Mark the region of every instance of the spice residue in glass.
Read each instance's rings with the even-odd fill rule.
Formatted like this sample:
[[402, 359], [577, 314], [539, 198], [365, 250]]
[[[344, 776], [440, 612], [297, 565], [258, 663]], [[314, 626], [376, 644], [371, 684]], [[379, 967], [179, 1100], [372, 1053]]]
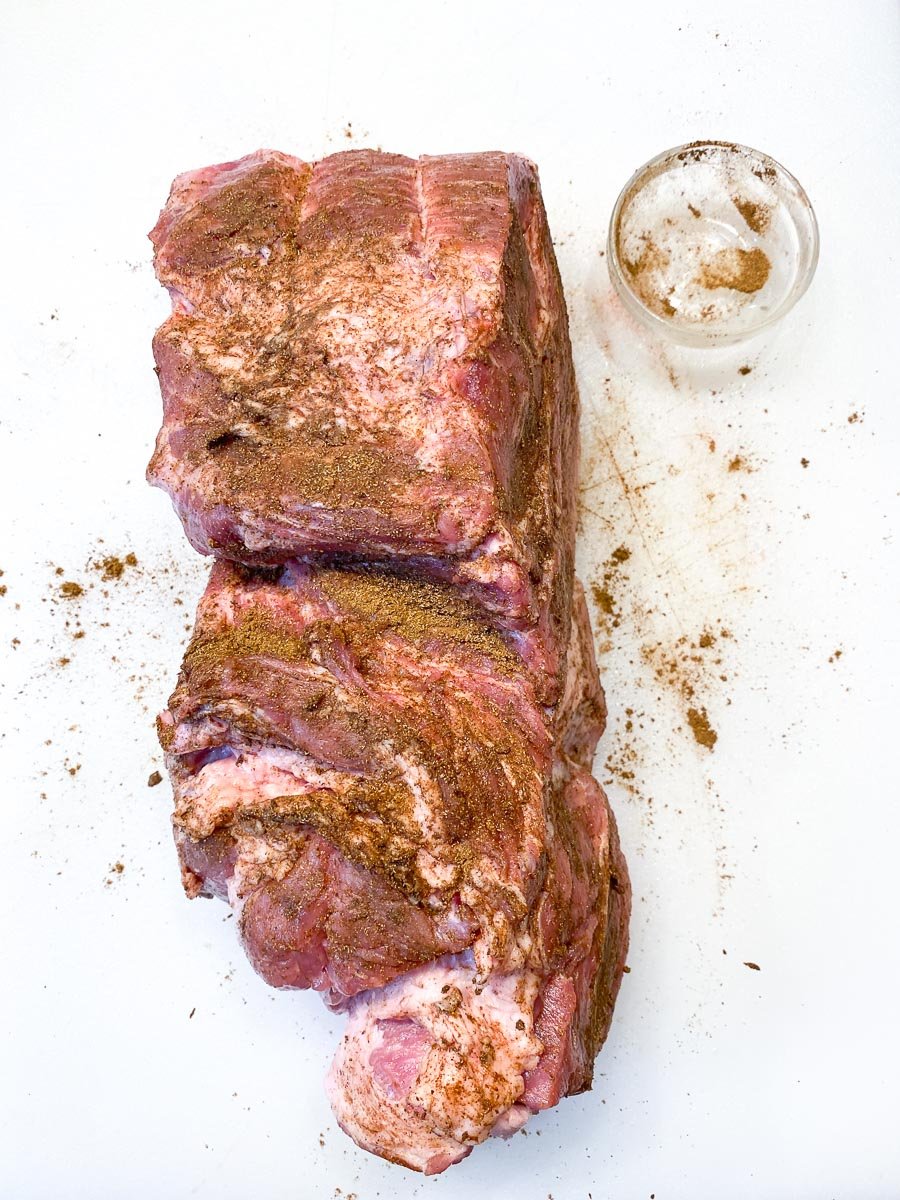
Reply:
[[796, 221], [783, 201], [777, 174], [738, 148], [722, 144], [707, 144], [686, 148], [638, 179], [623, 200], [616, 230], [616, 251], [621, 268], [636, 296], [653, 314], [678, 327], [724, 327], [733, 333], [756, 326], [765, 315], [778, 309], [796, 283], [800, 254]]

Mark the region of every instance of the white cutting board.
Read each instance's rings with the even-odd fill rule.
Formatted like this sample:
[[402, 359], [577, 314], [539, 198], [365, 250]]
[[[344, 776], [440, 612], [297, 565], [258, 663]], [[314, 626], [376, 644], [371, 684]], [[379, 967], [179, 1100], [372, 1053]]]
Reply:
[[[72, 3], [22, 0], [5, 8], [1, 72], [4, 125], [0, 569], [5, 912], [0, 1022], [0, 1196], [14, 1198], [392, 1198], [524, 1200], [764, 1198], [877, 1200], [900, 1195], [897, 873], [900, 798], [894, 759], [898, 705], [898, 319], [900, 26], [895, 4], [672, 3], [584, 4]], [[151, 721], [170, 691], [205, 567], [189, 550], [165, 499], [141, 481], [160, 413], [149, 338], [167, 311], [145, 239], [175, 173], [269, 145], [309, 158], [359, 144], [415, 153], [495, 148], [522, 150], [538, 161], [569, 302], [586, 421], [581, 571], [607, 593], [620, 623], [598, 639], [612, 717], [597, 767], [610, 786], [635, 884], [631, 963], [593, 1091], [533, 1120], [526, 1136], [488, 1145], [439, 1180], [425, 1180], [361, 1154], [335, 1128], [320, 1084], [341, 1024], [312, 995], [271, 993], [245, 963], [225, 906], [183, 899], [168, 830], [168, 785], [145, 785], [160, 760]], [[778, 157], [806, 184], [821, 221], [823, 252], [814, 287], [770, 343], [711, 360], [644, 347], [610, 298], [601, 256], [609, 210], [630, 171], [660, 149], [703, 136], [745, 141]], [[132, 551], [140, 564], [105, 584], [90, 562]], [[719, 738], [712, 752], [694, 741], [686, 708], [704, 709]], [[83, 597], [60, 597], [66, 580], [88, 588]], [[632, 557], [603, 569], [619, 545]]]

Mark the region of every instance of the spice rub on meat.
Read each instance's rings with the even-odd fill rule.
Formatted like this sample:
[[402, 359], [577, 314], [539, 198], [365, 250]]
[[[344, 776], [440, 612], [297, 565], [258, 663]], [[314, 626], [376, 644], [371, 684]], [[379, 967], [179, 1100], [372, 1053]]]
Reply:
[[[256, 969], [275, 987], [313, 987], [352, 1017], [328, 1084], [337, 1117], [362, 1146], [422, 1170], [443, 1170], [493, 1131], [512, 1132], [532, 1113], [590, 1085], [594, 1057], [608, 1027], [627, 947], [628, 884], [611, 813], [588, 769], [605, 717], [581, 589], [577, 587], [565, 686], [557, 706], [543, 706], [517, 655], [448, 584], [397, 579], [382, 571], [289, 564], [263, 574], [220, 561], [213, 570], [177, 687], [159, 728], [176, 797], [174, 823], [187, 891], [227, 897], [240, 915], [241, 938]], [[497, 1056], [496, 1067], [466, 1061], [473, 1038]], [[431, 994], [440, 978], [440, 1011], [422, 1005], [422, 987]], [[424, 1079], [438, 1080], [423, 1108]], [[481, 1026], [485, 1005], [494, 1024]]]
[[571, 604], [578, 410], [564, 299], [533, 163], [513, 154], [491, 153], [411, 158], [372, 151], [349, 151], [311, 164], [271, 150], [178, 177], [153, 233], [157, 274], [172, 296], [173, 312], [153, 341], [165, 412], [148, 478], [169, 492], [195, 548], [254, 566], [309, 556], [404, 563], [416, 576], [447, 579], [518, 635], [518, 649], [548, 699], [559, 682]]
[[153, 340], [165, 415], [148, 476], [170, 494], [192, 545], [216, 558], [174, 694], [157, 724], [175, 794], [174, 830], [187, 894], [223, 897], [234, 907], [244, 947], [258, 972], [274, 987], [312, 988], [349, 1019], [326, 1085], [337, 1120], [362, 1148], [426, 1173], [441, 1172], [489, 1136], [515, 1133], [532, 1114], [590, 1086], [595, 1056], [606, 1036], [627, 953], [630, 888], [612, 813], [589, 768], [606, 717], [584, 597], [574, 575], [578, 405], [564, 301], [534, 165], [518, 155], [492, 153], [419, 158], [356, 150], [311, 164], [273, 150], [180, 176], [152, 234], [157, 275], [170, 292], [173, 312]]

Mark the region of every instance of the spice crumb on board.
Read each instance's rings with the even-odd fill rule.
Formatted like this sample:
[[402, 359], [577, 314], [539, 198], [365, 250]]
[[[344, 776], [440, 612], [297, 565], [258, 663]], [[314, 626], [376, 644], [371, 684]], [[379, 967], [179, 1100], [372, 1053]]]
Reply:
[[749, 375], [752, 371], [752, 367], [745, 364], [738, 368], [738, 373], [743, 376]]
[[149, 776], [147, 782], [147, 786], [153, 788], [162, 782], [162, 775], [158, 770], [154, 770]]
[[839, 660], [843, 655], [843, 650], [839, 648], [834, 650], [831, 656], [829, 656], [828, 662], [833, 663]]
[[718, 739], [718, 733], [711, 727], [706, 709], [688, 708], [687, 719], [695, 740], [701, 745], [712, 751]]
[[759, 965], [754, 962], [750, 961], [745, 961], [743, 965], [755, 971], [760, 971], [761, 969]]
[[124, 873], [125, 867], [121, 861], [117, 861], [108, 867], [108, 874], [104, 881], [104, 886], [111, 887], [115, 877], [120, 876]]
[[618, 609], [613, 594], [614, 583], [622, 566], [631, 558], [631, 552], [625, 545], [619, 545], [604, 563], [602, 577], [591, 584], [591, 591], [601, 619], [604, 632], [608, 633], [610, 628], [618, 628], [621, 622], [621, 613]]
[[94, 569], [100, 573], [103, 581], [107, 582], [121, 578], [125, 571], [126, 567], [134, 567], [138, 565], [138, 560], [132, 551], [121, 557], [114, 555], [107, 555], [92, 564]]
[[800, 461], [802, 467], [806, 469], [809, 465], [809, 461], [806, 457], [802, 457]]
[[[65, 581], [60, 586], [59, 590], [61, 595], [68, 599], [78, 598], [84, 594], [84, 588], [78, 583], [74, 581]], [[57, 568], [57, 574], [62, 573], [62, 568]]]
[[752, 474], [755, 469], [753, 465], [745, 455], [739, 454], [732, 457], [728, 464], [728, 473], [742, 472]]

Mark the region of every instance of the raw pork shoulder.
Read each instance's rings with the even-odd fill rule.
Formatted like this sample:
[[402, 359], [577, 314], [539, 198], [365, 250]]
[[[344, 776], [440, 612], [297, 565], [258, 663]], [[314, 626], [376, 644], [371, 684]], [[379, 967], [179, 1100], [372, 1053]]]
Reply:
[[515, 154], [491, 153], [419, 158], [357, 150], [312, 163], [266, 150], [178, 177], [153, 233], [156, 273], [171, 295], [172, 312], [153, 340], [165, 415], [148, 476], [170, 494], [192, 545], [216, 559], [177, 686], [158, 727], [175, 793], [174, 829], [186, 892], [229, 900], [253, 966], [274, 987], [313, 988], [348, 1021], [326, 1085], [337, 1120], [362, 1147], [428, 1174], [442, 1171], [492, 1134], [509, 1136], [536, 1112], [590, 1086], [595, 1056], [606, 1036], [625, 963], [631, 891], [612, 813], [589, 768], [606, 717], [584, 597], [574, 575], [579, 410], [564, 301], [534, 164]]
[[627, 947], [628, 879], [607, 800], [587, 769], [605, 717], [582, 593], [578, 587], [562, 697], [555, 707], [542, 706], [518, 655], [449, 585], [400, 579], [375, 569], [317, 568], [294, 562], [264, 573], [221, 562], [214, 567], [176, 690], [159, 728], [176, 794], [175, 827], [187, 892], [226, 896], [239, 912], [242, 938], [254, 966], [274, 986], [317, 988], [333, 1007], [349, 1010], [349, 1024], [329, 1078], [329, 1093], [341, 1126], [369, 1150], [428, 1173], [444, 1169], [492, 1132], [511, 1133], [532, 1113], [590, 1085], [595, 1054], [607, 1032]]
[[371, 151], [351, 151], [310, 164], [281, 153], [263, 150], [243, 159], [179, 176], [152, 235], [157, 274], [172, 296], [173, 312], [153, 341], [165, 412], [148, 478], [169, 492], [195, 548], [255, 566], [309, 555], [404, 564], [417, 576], [446, 579], [520, 633], [520, 650], [547, 698], [552, 698], [568, 634], [577, 470], [577, 401], [564, 300], [534, 166], [520, 156], [497, 153], [411, 158]]

